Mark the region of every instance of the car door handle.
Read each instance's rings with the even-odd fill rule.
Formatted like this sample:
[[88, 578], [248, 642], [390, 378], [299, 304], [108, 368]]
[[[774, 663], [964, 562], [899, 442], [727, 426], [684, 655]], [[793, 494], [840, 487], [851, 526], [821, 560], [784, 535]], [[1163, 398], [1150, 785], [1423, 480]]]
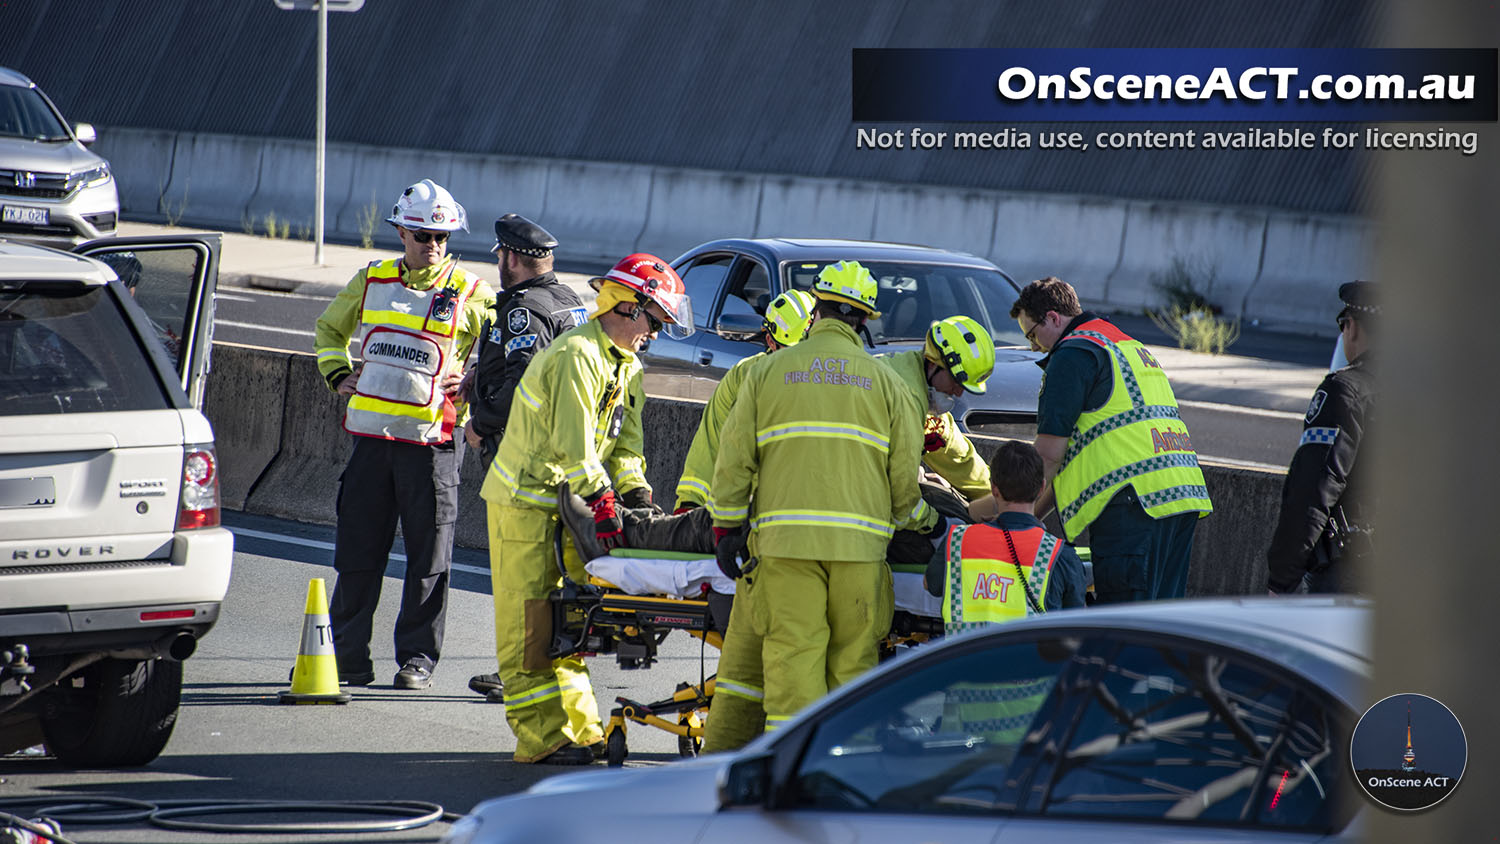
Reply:
[[698, 358], [698, 364], [707, 366], [711, 364], [714, 356], [712, 351], [706, 350], [700, 350]]

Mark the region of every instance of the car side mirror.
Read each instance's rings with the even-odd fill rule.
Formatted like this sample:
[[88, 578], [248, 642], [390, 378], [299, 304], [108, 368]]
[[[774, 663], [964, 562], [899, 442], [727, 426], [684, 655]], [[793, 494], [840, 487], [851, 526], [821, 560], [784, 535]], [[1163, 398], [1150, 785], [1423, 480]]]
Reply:
[[771, 792], [771, 765], [773, 756], [770, 752], [738, 759], [719, 770], [718, 787], [720, 808], [748, 806], [765, 806]]
[[757, 315], [734, 313], [721, 315], [716, 327], [717, 333], [726, 339], [735, 340], [750, 340], [760, 333], [762, 328], [763, 318]]
[[75, 134], [79, 142], [86, 146], [97, 142], [97, 133], [94, 127], [89, 123], [78, 123], [74, 128]]

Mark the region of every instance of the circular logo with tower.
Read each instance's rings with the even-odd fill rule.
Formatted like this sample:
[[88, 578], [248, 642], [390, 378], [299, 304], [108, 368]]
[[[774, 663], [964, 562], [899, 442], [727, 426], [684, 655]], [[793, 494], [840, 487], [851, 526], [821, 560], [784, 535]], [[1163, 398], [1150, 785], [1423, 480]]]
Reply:
[[1468, 751], [1466, 735], [1459, 721], [1447, 706], [1430, 696], [1414, 693], [1404, 693], [1386, 697], [1369, 708], [1356, 725], [1350, 741], [1351, 765], [1358, 782], [1372, 800], [1388, 808], [1403, 811], [1418, 811], [1432, 807], [1446, 798], [1455, 790], [1466, 768]]

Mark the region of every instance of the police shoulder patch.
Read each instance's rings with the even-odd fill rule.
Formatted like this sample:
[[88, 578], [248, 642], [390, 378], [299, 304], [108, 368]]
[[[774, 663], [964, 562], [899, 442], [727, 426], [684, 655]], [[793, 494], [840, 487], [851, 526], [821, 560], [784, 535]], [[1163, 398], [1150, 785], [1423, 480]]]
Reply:
[[1327, 394], [1325, 390], [1319, 389], [1313, 397], [1309, 405], [1305, 418], [1306, 422], [1310, 422], [1314, 420], [1321, 411], [1327, 399]]
[[509, 311], [507, 318], [507, 326], [512, 334], [518, 334], [524, 331], [529, 326], [530, 318], [529, 311], [523, 307], [516, 307]]

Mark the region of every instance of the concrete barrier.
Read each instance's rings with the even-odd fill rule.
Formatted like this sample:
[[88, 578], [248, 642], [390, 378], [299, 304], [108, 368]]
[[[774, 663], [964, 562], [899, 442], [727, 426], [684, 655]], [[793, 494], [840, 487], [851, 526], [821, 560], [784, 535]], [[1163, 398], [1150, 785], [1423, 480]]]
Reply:
[[[256, 190], [247, 203], [245, 225], [260, 233], [267, 232], [268, 217], [274, 213], [276, 220], [290, 224], [290, 237], [311, 240], [314, 214], [315, 152], [311, 145], [304, 142], [279, 139], [265, 139]], [[347, 199], [354, 160], [347, 156], [334, 156], [330, 150], [325, 160], [325, 227], [333, 220], [332, 209], [340, 208]]]
[[192, 220], [195, 225], [209, 225], [233, 231], [241, 230], [248, 219], [248, 201], [255, 194], [262, 155], [265, 145], [265, 139], [200, 133], [180, 136], [173, 160], [170, 180], [162, 191], [161, 210], [168, 220]]
[[[226, 506], [248, 512], [322, 524], [334, 524], [338, 481], [352, 449], [352, 437], [341, 428], [344, 400], [327, 390], [310, 355], [219, 344], [215, 351], [217, 363], [209, 378], [207, 411], [216, 428]], [[1198, 524], [1189, 583], [1189, 595], [1258, 594], [1265, 586], [1264, 554], [1277, 516], [1283, 474], [1205, 463], [1204, 470], [1216, 512]], [[687, 449], [702, 413], [703, 403], [652, 397], [643, 412], [648, 473], [657, 503], [669, 508]], [[475, 451], [469, 450], [463, 463], [457, 543], [467, 547], [487, 547], [485, 504], [478, 496], [483, 479]], [[975, 446], [988, 460], [1003, 439], [975, 435]]]
[[[547, 164], [539, 160], [505, 157], [455, 154], [452, 159], [450, 176], [455, 197], [466, 207], [471, 233], [463, 242], [463, 254], [466, 259], [478, 262], [494, 262], [488, 251], [494, 243], [493, 222], [505, 213], [518, 213], [553, 231], [542, 218], [546, 198]], [[565, 253], [569, 244], [561, 244]]]
[[[336, 501], [339, 479], [353, 447], [352, 438], [341, 426], [346, 400], [330, 391], [317, 369], [315, 355], [299, 353], [284, 353], [288, 358], [287, 377], [280, 390], [284, 403], [280, 448], [251, 490], [244, 508], [248, 512], [313, 523], [330, 524], [336, 522]], [[241, 389], [237, 398], [248, 408], [273, 398]], [[210, 376], [210, 382], [221, 374], [217, 367]], [[243, 444], [235, 444], [234, 448], [248, 448]]]
[[1153, 283], [1172, 270], [1174, 260], [1181, 260], [1191, 274], [1195, 289], [1213, 303], [1224, 308], [1227, 316], [1238, 316], [1246, 293], [1259, 272], [1266, 220], [1266, 214], [1209, 207], [1175, 206], [1156, 203], [1132, 203], [1127, 218], [1120, 264], [1107, 280], [1104, 298], [1107, 305], [1133, 312], [1163, 303]]
[[610, 163], [575, 161], [551, 161], [548, 165], [545, 193], [546, 201], [541, 217], [545, 228], [565, 245], [568, 259], [613, 262], [633, 252], [647, 220], [651, 199], [652, 168]]
[[761, 208], [755, 233], [755, 237], [784, 237], [873, 239], [877, 204], [880, 197], [880, 189], [871, 184], [823, 179], [767, 178], [762, 181]]
[[213, 366], [206, 386], [203, 412], [213, 425], [216, 437], [216, 450], [220, 471], [220, 490], [224, 506], [233, 509], [245, 509], [248, 496], [255, 484], [280, 451], [285, 403], [285, 388], [288, 382], [290, 357], [287, 353], [239, 344], [216, 343], [213, 350]]
[[653, 172], [650, 203], [645, 225], [633, 249], [655, 254], [669, 261], [698, 244], [719, 238], [747, 236], [755, 230], [760, 201], [761, 178], [757, 176], [656, 168]]
[[177, 141], [176, 133], [158, 130], [114, 127], [100, 130], [93, 151], [109, 161], [114, 175], [122, 214], [136, 220], [155, 221], [165, 219], [160, 206], [162, 194], [171, 177], [174, 153]]
[[1336, 296], [1338, 286], [1347, 281], [1373, 278], [1371, 259], [1374, 251], [1375, 227], [1342, 218], [1273, 216], [1268, 224], [1264, 265], [1256, 283], [1245, 295], [1244, 312], [1264, 321], [1311, 330], [1327, 331], [1341, 307]]
[[995, 192], [961, 192], [950, 189], [893, 187], [878, 194], [871, 236], [876, 240], [925, 245], [983, 256], [993, 241], [998, 202]]
[[[1042, 277], [1056, 276], [1072, 284], [1085, 304], [1092, 307], [1104, 304], [1106, 281], [1119, 265], [1125, 229], [1126, 207], [1118, 202], [1086, 198], [1007, 195], [998, 202], [994, 235], [986, 256], [1010, 274], [1022, 286]], [[1007, 314], [1010, 303], [1003, 303]]]
[[[1199, 273], [1199, 290], [1230, 315], [1276, 327], [1326, 332], [1331, 293], [1341, 281], [1368, 276], [1374, 225], [1357, 218], [1270, 212], [1191, 204], [1016, 193], [784, 176], [754, 176], [654, 166], [507, 157], [333, 144], [328, 157], [328, 233], [335, 239], [357, 242], [373, 206], [375, 246], [394, 250], [398, 242], [384, 220], [398, 191], [424, 177], [448, 186], [471, 213], [471, 232], [454, 236], [451, 249], [481, 259], [492, 243], [490, 223], [511, 210], [538, 220], [561, 240], [565, 260], [608, 262], [641, 248], [670, 258], [701, 241], [731, 236], [885, 239], [942, 246], [988, 256], [1022, 283], [1055, 274], [1075, 285], [1086, 305], [1135, 310], [1158, 302], [1151, 280], [1169, 272], [1178, 257]], [[125, 215], [161, 221], [169, 210], [184, 223], [238, 230], [270, 210], [295, 214], [312, 206], [311, 142], [103, 128], [98, 149], [113, 161]], [[1211, 285], [1204, 278], [1208, 267], [1216, 273]]]

